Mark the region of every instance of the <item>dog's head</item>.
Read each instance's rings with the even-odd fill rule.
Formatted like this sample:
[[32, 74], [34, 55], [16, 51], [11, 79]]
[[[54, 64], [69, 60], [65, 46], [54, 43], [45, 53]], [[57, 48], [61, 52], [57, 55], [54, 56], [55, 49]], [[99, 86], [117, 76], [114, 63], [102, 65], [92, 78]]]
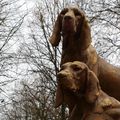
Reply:
[[57, 46], [58, 45], [61, 38], [61, 32], [64, 35], [68, 34], [68, 35], [72, 34], [77, 36], [76, 37], [80, 39], [81, 47], [83, 46], [84, 48], [89, 46], [88, 45], [90, 44], [91, 40], [91, 38], [90, 27], [86, 18], [83, 12], [77, 8], [64, 8], [60, 13], [58, 16], [54, 26], [53, 32], [50, 38], [50, 42], [53, 46]]
[[100, 89], [99, 82], [95, 74], [88, 68], [86, 64], [83, 63], [78, 61], [73, 61], [75, 62], [69, 62], [62, 65], [61, 68], [60, 72], [58, 74], [58, 87], [56, 101], [56, 107], [60, 105], [63, 101], [63, 96], [62, 91], [63, 89], [63, 93], [65, 89], [69, 91], [69, 92], [73, 92], [75, 94], [79, 95], [79, 94], [83, 95], [84, 98], [85, 96], [86, 101], [90, 103], [96, 102], [95, 101], [97, 98], [99, 94]]
[[62, 29], [61, 30], [63, 34], [76, 33], [79, 25], [83, 23], [82, 22], [84, 15], [85, 14], [81, 13], [83, 12], [76, 8], [66, 8], [62, 10], [60, 14], [61, 18], [62, 22], [61, 20], [62, 25]]

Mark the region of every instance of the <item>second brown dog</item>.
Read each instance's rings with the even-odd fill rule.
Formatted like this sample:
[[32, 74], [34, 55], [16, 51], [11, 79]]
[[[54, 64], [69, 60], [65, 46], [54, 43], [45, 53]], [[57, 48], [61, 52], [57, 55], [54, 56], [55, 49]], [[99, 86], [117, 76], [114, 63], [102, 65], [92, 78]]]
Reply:
[[87, 65], [81, 62], [77, 61], [73, 62], [69, 62], [62, 65], [61, 68], [60, 72], [58, 74], [58, 83], [60, 87], [61, 85], [62, 91], [59, 97], [59, 100], [61, 97], [61, 100], [67, 104], [70, 110], [70, 115], [69, 120], [80, 120], [80, 119], [82, 115], [82, 120], [119, 120], [120, 118], [120, 102], [115, 99], [112, 97], [111, 97], [102, 91], [99, 84], [99, 81], [96, 76], [87, 66]]

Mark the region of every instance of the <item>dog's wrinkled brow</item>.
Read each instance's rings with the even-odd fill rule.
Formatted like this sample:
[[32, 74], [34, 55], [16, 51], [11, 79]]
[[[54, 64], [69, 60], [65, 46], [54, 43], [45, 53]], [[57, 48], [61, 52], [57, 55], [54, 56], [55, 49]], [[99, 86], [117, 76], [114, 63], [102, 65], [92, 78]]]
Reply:
[[81, 69], [81, 70], [85, 69], [85, 65], [83, 65], [85, 64], [75, 63], [70, 66], [73, 67], [76, 68], [74, 67]]
[[74, 67], [79, 68], [80, 68], [80, 66], [76, 64], [72, 64], [71, 67], [76, 68]]
[[72, 63], [71, 68], [75, 69], [79, 69], [80, 70], [84, 69], [83, 66], [77, 64], [73, 64]]
[[[73, 11], [76, 16], [81, 15], [80, 9], [79, 11], [77, 8], [71, 8], [72, 11], [73, 9]], [[69, 11], [69, 9], [68, 8], [64, 8], [61, 12], [62, 15], [63, 13], [63, 15]]]

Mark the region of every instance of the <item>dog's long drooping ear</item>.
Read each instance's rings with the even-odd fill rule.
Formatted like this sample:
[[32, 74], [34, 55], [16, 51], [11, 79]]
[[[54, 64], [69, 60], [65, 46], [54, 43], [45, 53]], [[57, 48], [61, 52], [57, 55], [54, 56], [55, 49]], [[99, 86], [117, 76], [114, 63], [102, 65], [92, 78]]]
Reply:
[[96, 76], [92, 71], [88, 70], [88, 71], [87, 75], [88, 73], [87, 77], [88, 76], [86, 84], [86, 88], [85, 97], [87, 102], [90, 103], [94, 103], [98, 97], [99, 95], [100, 90], [99, 81]]
[[82, 18], [81, 18], [77, 29], [78, 33], [78, 35], [80, 39], [79, 39], [81, 44], [80, 45], [81, 49], [85, 49], [88, 48], [91, 43], [91, 32], [89, 24], [87, 19], [85, 15], [83, 15], [85, 14], [81, 12], [82, 14]]
[[60, 84], [58, 83], [56, 94], [56, 97], [55, 108], [59, 107], [63, 102], [63, 96], [64, 98], [63, 93], [63, 92]]
[[77, 105], [74, 105], [73, 109], [69, 116], [69, 119], [67, 120], [77, 120], [81, 118], [82, 116], [82, 114], [81, 114], [79, 109], [81, 108], [76, 104]]
[[61, 21], [62, 17], [61, 19], [61, 14], [59, 14], [55, 23], [55, 25], [54, 25], [52, 34], [49, 40], [53, 47], [54, 46], [58, 46], [59, 43], [61, 39], [61, 32], [60, 34], [62, 27], [62, 19]]

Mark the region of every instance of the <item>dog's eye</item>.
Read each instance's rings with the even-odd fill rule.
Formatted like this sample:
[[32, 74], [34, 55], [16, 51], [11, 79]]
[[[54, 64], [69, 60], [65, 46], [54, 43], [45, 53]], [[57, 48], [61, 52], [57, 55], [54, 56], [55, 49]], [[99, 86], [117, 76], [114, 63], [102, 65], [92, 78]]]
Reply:
[[74, 16], [80, 16], [80, 13], [78, 12], [73, 13], [76, 15]]
[[73, 70], [75, 71], [79, 71], [81, 69], [78, 67], [74, 67]]
[[68, 12], [68, 9], [66, 8], [63, 10], [62, 10], [60, 14], [63, 15], [67, 14], [65, 13]]
[[81, 16], [81, 13], [78, 11], [80, 10], [74, 9], [74, 12], [75, 16]]
[[77, 71], [81, 70], [81, 67], [76, 64], [72, 64], [71, 67], [71, 69], [75, 70], [73, 71]]

